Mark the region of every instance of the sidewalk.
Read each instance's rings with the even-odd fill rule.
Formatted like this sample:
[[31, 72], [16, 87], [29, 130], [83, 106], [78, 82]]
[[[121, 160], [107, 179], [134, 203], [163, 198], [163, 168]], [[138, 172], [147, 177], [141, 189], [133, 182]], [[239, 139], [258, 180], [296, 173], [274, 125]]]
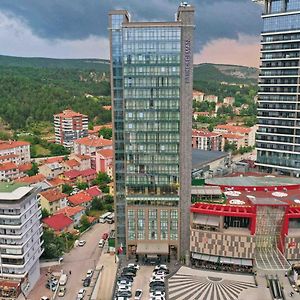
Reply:
[[115, 262], [115, 255], [112, 255], [108, 253], [102, 253], [102, 254], [98, 262], [96, 269], [101, 269], [102, 265], [103, 266], [102, 270], [97, 281], [95, 290], [91, 299], [102, 300], [109, 300], [113, 298], [113, 294], [115, 281], [118, 267], [118, 263]]

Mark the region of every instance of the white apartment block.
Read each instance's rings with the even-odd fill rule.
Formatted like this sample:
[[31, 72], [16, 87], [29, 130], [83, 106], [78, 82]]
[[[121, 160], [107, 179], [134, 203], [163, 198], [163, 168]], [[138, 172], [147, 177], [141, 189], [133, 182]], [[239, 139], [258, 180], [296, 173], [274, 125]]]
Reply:
[[[42, 243], [42, 226], [40, 222], [41, 214], [38, 202], [38, 191], [36, 188], [27, 186], [19, 183], [0, 183], [0, 283], [10, 282], [13, 283], [20, 282], [23, 291], [26, 295], [32, 289], [39, 278], [40, 274], [39, 258], [43, 252]], [[3, 295], [1, 295], [2, 291], [0, 289], [0, 300]]]

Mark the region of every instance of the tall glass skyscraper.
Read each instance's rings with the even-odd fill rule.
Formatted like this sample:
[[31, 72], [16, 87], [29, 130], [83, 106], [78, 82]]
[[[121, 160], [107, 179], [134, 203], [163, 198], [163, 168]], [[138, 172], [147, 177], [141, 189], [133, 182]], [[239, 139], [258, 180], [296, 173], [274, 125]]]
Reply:
[[115, 162], [115, 204], [117, 243], [121, 246], [128, 256], [135, 255], [145, 260], [155, 256], [166, 258], [172, 255], [178, 258], [189, 250], [189, 218], [191, 171], [192, 92], [193, 74], [193, 55], [194, 8], [184, 3], [179, 8], [174, 22], [132, 22], [127, 11], [123, 10], [111, 11], [109, 17], [109, 24], [111, 48], [111, 69]]
[[264, 12], [262, 16], [263, 22], [260, 75], [259, 80], [260, 91], [258, 101], [258, 121], [259, 127], [256, 138], [257, 146], [257, 164], [262, 171], [275, 172], [295, 176], [299, 176], [300, 172], [300, 101], [299, 81], [300, 27], [300, 0], [263, 0], [259, 1], [264, 4]]

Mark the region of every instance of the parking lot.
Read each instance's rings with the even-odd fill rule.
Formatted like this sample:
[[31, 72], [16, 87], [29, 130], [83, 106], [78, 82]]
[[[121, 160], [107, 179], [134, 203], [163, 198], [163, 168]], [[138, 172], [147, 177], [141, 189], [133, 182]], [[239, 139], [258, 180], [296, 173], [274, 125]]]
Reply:
[[[98, 243], [102, 236], [102, 234], [109, 231], [109, 224], [98, 224], [94, 225], [91, 229], [81, 236], [80, 239], [86, 241], [85, 245], [81, 247], [76, 247], [66, 254], [62, 263], [58, 265], [51, 267], [51, 272], [59, 272], [62, 270], [69, 275], [66, 287], [66, 293], [64, 297], [57, 297], [54, 299], [75, 300], [79, 289], [83, 288], [83, 280], [86, 276], [87, 269], [95, 269], [103, 248], [99, 248]], [[43, 296], [52, 297], [54, 293], [45, 287], [48, 278], [46, 275], [50, 268], [41, 269], [42, 274], [39, 280], [29, 295], [27, 300], [38, 300]], [[92, 292], [93, 285], [94, 285], [99, 272], [94, 271], [90, 287], [86, 288], [86, 294], [85, 299], [88, 299]]]

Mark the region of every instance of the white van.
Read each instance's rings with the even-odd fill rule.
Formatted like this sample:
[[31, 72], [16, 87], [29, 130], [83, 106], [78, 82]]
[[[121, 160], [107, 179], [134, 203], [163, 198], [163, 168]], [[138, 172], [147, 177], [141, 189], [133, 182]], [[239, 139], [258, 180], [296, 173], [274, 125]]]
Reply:
[[100, 239], [99, 243], [99, 247], [102, 248], [104, 247], [105, 241], [104, 239]]
[[62, 285], [60, 286], [66, 285], [68, 278], [67, 274], [62, 274], [60, 277], [59, 281], [59, 285]]

